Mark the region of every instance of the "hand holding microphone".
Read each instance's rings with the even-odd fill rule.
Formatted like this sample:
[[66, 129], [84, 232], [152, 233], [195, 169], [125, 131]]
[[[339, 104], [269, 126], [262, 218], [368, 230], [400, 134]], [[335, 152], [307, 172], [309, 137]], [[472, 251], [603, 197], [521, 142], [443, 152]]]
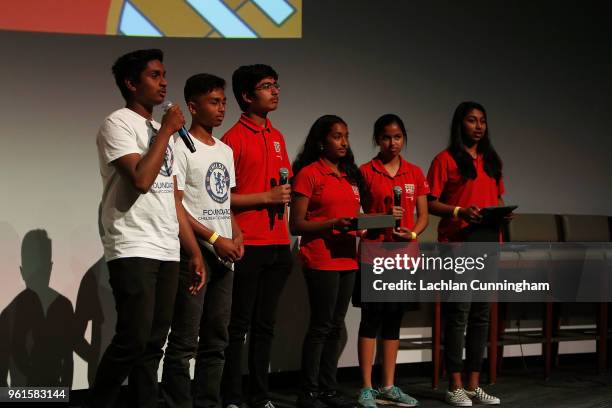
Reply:
[[395, 224], [395, 229], [399, 231], [403, 215], [404, 210], [401, 206], [401, 202], [402, 188], [399, 186], [394, 186], [393, 189], [394, 200], [393, 204], [394, 208], [393, 209], [393, 215], [396, 219]]
[[288, 180], [289, 172], [287, 168], [283, 167], [279, 169], [279, 187], [281, 187], [282, 203], [279, 209], [278, 214], [278, 220], [282, 220], [284, 214], [285, 208], [285, 204], [289, 202], [290, 198], [290, 187], [288, 184]]
[[285, 168], [280, 168], [279, 171], [279, 185], [275, 185], [275, 180], [271, 180], [272, 186], [273, 186], [267, 193], [266, 201], [267, 205], [287, 204], [290, 200], [291, 196], [291, 187], [288, 183], [288, 170]]
[[162, 119], [162, 126], [168, 126], [173, 133], [177, 132], [191, 153], [195, 153], [196, 149], [192, 139], [184, 125], [185, 125], [185, 120], [179, 107], [174, 105], [171, 101], [167, 101], [162, 104], [162, 108], [164, 112], [164, 115]]

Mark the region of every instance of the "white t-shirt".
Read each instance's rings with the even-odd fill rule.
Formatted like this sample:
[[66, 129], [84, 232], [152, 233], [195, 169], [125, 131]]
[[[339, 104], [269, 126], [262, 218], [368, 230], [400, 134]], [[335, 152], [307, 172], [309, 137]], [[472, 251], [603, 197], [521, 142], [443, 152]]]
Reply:
[[141, 194], [125, 179], [119, 173], [111, 162], [126, 155], [135, 153], [145, 155], [157, 134], [160, 124], [152, 120], [148, 120], [128, 108], [122, 108], [110, 114], [104, 121], [97, 135], [97, 146], [103, 186], [101, 217], [103, 232], [102, 240], [106, 260], [129, 257], [141, 257], [165, 261], [178, 261], [180, 257], [179, 230], [174, 198], [174, 149], [176, 136], [171, 138], [166, 151], [163, 164], [157, 177], [147, 194]]
[[[230, 204], [230, 191], [236, 184], [233, 155], [232, 149], [221, 141], [215, 138], [215, 144], [211, 146], [203, 143], [192, 136], [196, 149], [196, 153], [191, 153], [182, 142], [176, 144], [175, 155], [178, 184], [177, 188], [184, 191], [183, 198], [183, 206], [188, 213], [208, 229], [216, 232], [223, 237], [232, 239], [232, 234]], [[214, 253], [214, 248], [206, 241], [196, 236], [199, 242]]]

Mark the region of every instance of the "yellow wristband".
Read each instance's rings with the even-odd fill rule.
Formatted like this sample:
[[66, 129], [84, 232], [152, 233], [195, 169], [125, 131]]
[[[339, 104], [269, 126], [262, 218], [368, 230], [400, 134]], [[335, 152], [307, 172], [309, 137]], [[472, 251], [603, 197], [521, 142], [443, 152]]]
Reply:
[[453, 211], [453, 218], [458, 218], [459, 212], [461, 209], [461, 207], [457, 206], [456, 206]]
[[417, 234], [413, 231], [411, 231], [411, 238], [412, 240], [416, 240], [417, 238]]
[[216, 232], [215, 232], [209, 237], [208, 242], [212, 245], [213, 245], [219, 237], [219, 234]]

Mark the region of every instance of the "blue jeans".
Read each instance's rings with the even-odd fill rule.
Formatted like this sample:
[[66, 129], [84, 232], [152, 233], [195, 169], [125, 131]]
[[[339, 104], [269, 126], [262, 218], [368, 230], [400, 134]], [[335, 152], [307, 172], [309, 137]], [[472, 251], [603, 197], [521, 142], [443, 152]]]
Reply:
[[[188, 288], [193, 280], [186, 257], [182, 255], [178, 291], [175, 304], [175, 311], [164, 359], [162, 379], [162, 394], [168, 408], [200, 407], [215, 408], [219, 403], [220, 384], [225, 360], [225, 349], [228, 343], [228, 327], [231, 310], [233, 272], [218, 261], [208, 249], [201, 247], [208, 273], [208, 282], [202, 291], [195, 295], [189, 293]], [[192, 388], [189, 370], [191, 358], [196, 359], [194, 381]]]

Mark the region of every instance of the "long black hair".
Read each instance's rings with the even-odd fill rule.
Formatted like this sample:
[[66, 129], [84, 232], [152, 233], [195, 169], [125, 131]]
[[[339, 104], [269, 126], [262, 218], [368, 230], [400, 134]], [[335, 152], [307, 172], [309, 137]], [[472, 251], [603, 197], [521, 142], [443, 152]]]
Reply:
[[[321, 146], [325, 145], [325, 140], [334, 125], [340, 123], [346, 126], [346, 122], [341, 118], [335, 115], [323, 115], [316, 120], [311, 127], [303, 146], [292, 166], [294, 177], [306, 166], [316, 161], [321, 157], [322, 151]], [[356, 164], [352, 150], [348, 146], [346, 155], [338, 162], [338, 169], [346, 173], [349, 180], [357, 185], [361, 193], [363, 191], [363, 178]]]
[[[471, 101], [467, 101], [459, 104], [454, 113], [451, 125], [451, 133], [449, 145], [447, 149], [456, 162], [462, 177], [466, 179], [475, 179], [477, 174], [473, 159], [465, 149], [465, 138], [463, 122], [464, 118], [474, 109], [481, 111], [486, 121], [487, 115], [485, 108], [479, 103]], [[477, 153], [483, 155], [484, 167], [486, 174], [495, 179], [498, 183], [502, 176], [502, 161], [492, 145], [489, 136], [489, 127], [488, 120], [484, 135], [477, 145]]]

